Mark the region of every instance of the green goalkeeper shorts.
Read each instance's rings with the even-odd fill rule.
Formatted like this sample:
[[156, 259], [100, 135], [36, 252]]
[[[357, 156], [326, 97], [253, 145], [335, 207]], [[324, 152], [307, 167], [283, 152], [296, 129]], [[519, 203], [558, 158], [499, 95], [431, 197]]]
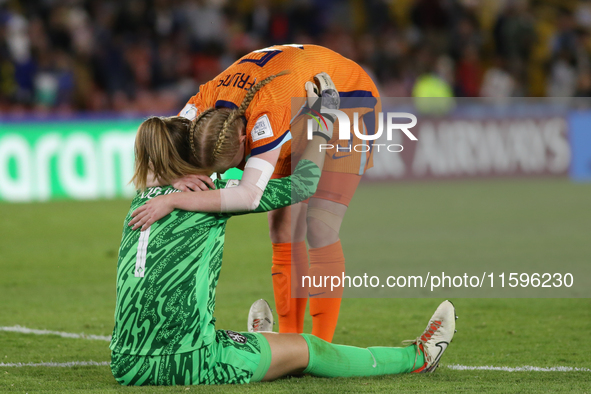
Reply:
[[116, 380], [122, 385], [202, 385], [225, 384], [238, 384], [261, 381], [268, 370], [271, 362], [271, 351], [268, 341], [260, 333], [238, 333], [231, 331], [217, 330], [215, 341], [209, 345], [191, 352], [178, 354], [159, 356], [141, 356], [112, 353], [111, 370]]

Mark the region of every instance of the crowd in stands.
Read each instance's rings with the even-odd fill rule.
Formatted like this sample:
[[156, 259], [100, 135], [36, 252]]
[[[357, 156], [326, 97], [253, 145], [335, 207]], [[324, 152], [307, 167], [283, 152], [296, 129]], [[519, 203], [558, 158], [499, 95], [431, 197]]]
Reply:
[[401, 97], [430, 94], [420, 86], [437, 80], [445, 93], [459, 97], [591, 97], [591, 1], [577, 0], [163, 0], [0, 0], [0, 113], [72, 113], [82, 111], [137, 113], [173, 113], [183, 106], [186, 100], [197, 92], [200, 84], [210, 80], [241, 56], [253, 50], [280, 43], [306, 43], [326, 46], [359, 63], [374, 77], [383, 97]]

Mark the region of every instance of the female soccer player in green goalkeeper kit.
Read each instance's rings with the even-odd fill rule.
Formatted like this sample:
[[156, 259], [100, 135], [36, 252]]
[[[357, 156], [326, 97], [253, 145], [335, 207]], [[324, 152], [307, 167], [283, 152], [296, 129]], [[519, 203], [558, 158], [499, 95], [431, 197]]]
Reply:
[[[405, 348], [385, 347], [359, 348], [332, 344], [309, 334], [241, 333], [225, 330], [215, 330], [214, 308], [216, 287], [221, 267], [225, 225], [231, 214], [201, 213], [175, 210], [143, 231], [134, 230], [131, 213], [153, 197], [178, 192], [171, 186], [159, 186], [140, 190], [133, 201], [125, 222], [119, 255], [117, 274], [117, 300], [114, 331], [110, 347], [112, 352], [111, 370], [117, 381], [125, 385], [174, 385], [244, 383], [275, 379], [288, 374], [304, 373], [325, 377], [369, 376], [416, 372], [432, 372], [437, 368], [441, 356], [451, 341], [455, 330], [455, 310], [448, 300], [439, 306], [422, 335]], [[318, 147], [332, 136], [332, 124], [316, 129], [292, 177], [266, 181], [261, 187], [264, 191], [256, 213], [276, 209], [307, 199], [315, 192], [326, 155]], [[181, 117], [147, 119], [140, 127], [136, 139], [136, 163], [142, 163], [141, 158], [161, 146], [152, 134], [146, 135], [146, 123], [152, 130], [155, 122], [164, 126], [162, 137], [173, 139], [178, 150], [169, 152], [180, 157], [187, 165], [178, 171], [194, 174], [182, 135], [188, 131], [191, 122]], [[232, 181], [214, 181], [217, 188], [233, 187]], [[136, 174], [143, 174], [145, 183], [148, 170], [136, 167]], [[307, 89], [311, 101], [317, 99], [313, 91]]]

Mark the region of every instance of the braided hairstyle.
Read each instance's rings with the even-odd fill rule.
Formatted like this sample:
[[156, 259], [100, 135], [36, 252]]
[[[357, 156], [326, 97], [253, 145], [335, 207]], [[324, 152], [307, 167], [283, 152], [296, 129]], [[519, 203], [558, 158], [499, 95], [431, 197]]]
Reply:
[[240, 106], [234, 110], [226, 108], [209, 108], [198, 115], [189, 128], [189, 143], [192, 154], [191, 163], [200, 168], [213, 172], [222, 173], [229, 169], [241, 145], [240, 138], [245, 127], [242, 118], [251, 102], [258, 91], [277, 77], [288, 73], [288, 71], [283, 71], [275, 75], [272, 75], [255, 84], [249, 89]]

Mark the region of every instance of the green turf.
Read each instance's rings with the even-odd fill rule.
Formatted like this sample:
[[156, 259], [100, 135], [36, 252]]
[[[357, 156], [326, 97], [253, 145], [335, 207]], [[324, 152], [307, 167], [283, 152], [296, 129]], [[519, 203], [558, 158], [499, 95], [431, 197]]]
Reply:
[[[245, 386], [148, 388], [122, 388], [114, 381], [107, 366], [62, 368], [34, 367], [0, 367], [0, 392], [78, 391], [91, 392], [255, 392], [259, 393], [302, 392], [591, 392], [591, 372], [529, 372], [455, 371], [448, 368], [449, 364], [508, 366], [563, 366], [591, 368], [591, 347], [588, 336], [591, 329], [591, 299], [454, 299], [459, 317], [457, 335], [436, 374], [359, 379], [294, 378]], [[0, 326], [19, 325], [32, 328], [109, 336], [113, 323], [116, 257], [123, 219], [128, 208], [129, 201], [100, 201], [1, 205], [2, 223], [0, 229]], [[393, 258], [433, 259], [445, 263], [463, 257], [458, 249], [468, 244], [471, 257], [498, 246], [498, 257], [522, 256], [542, 259], [563, 255], [571, 259], [591, 259], [586, 241], [590, 221], [589, 197], [591, 186], [552, 181], [500, 181], [465, 183], [400, 184], [388, 190], [374, 186], [361, 190], [354, 203], [384, 192], [400, 205], [394, 230], [399, 232], [392, 242], [399, 252]], [[245, 330], [247, 309], [256, 298], [272, 299], [270, 272], [270, 243], [264, 214], [233, 218], [228, 227], [227, 246], [218, 292], [216, 314], [219, 328]], [[366, 299], [344, 299], [335, 342], [359, 346], [394, 345], [419, 334], [440, 299]], [[107, 342], [0, 332], [0, 362], [7, 363], [89, 361], [109, 361]], [[514, 195], [511, 205], [502, 199]], [[497, 238], [494, 246], [485, 235]]]

